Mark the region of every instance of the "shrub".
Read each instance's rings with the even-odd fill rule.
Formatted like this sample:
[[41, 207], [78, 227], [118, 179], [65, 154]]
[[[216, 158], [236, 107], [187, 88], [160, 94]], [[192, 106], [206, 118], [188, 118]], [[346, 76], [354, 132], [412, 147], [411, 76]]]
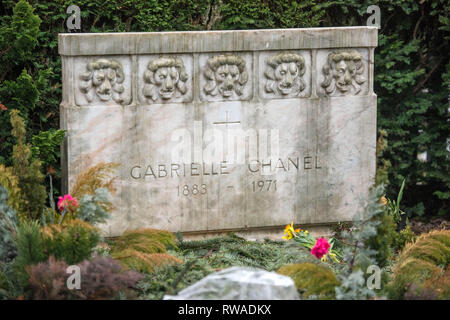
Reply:
[[290, 263], [307, 262], [317, 262], [317, 260], [309, 251], [295, 243], [283, 241], [248, 241], [234, 234], [202, 240], [190, 241], [184, 241], [179, 237], [179, 250], [174, 254], [185, 262], [181, 264], [172, 264], [159, 267], [151, 274], [146, 274], [146, 279], [139, 284], [141, 298], [147, 299], [161, 299], [164, 294], [174, 295], [181, 290], [200, 280], [209, 274], [216, 271], [233, 266], [244, 266], [260, 268], [270, 271], [278, 270], [282, 266]]
[[42, 162], [43, 167], [47, 171], [50, 167], [53, 168], [58, 166], [58, 162], [60, 157], [60, 146], [64, 138], [65, 131], [60, 129], [57, 130], [53, 128], [47, 131], [42, 131], [32, 137], [32, 153], [34, 158], [39, 158]]
[[39, 159], [32, 160], [31, 150], [31, 146], [25, 142], [25, 138], [26, 132], [24, 120], [19, 115], [18, 110], [11, 110], [11, 116], [12, 134], [16, 139], [17, 143], [13, 148], [13, 174], [19, 178], [19, 186], [21, 190], [24, 201], [21, 204], [20, 212], [26, 219], [35, 219], [39, 218], [41, 213], [45, 206], [45, 202], [47, 197], [46, 190], [44, 184], [44, 176], [41, 171], [41, 163]]
[[38, 263], [46, 260], [46, 256], [44, 252], [44, 248], [43, 241], [40, 228], [40, 224], [36, 221], [25, 221], [19, 224], [17, 235], [17, 246], [18, 254], [14, 262], [18, 265], [20, 269], [24, 269], [27, 265]]
[[78, 209], [75, 213], [76, 218], [87, 222], [91, 224], [102, 223], [106, 221], [110, 216], [108, 210], [110, 210], [112, 206], [110, 202], [110, 191], [106, 188], [100, 188], [96, 189], [93, 195], [89, 194], [85, 194], [80, 200]]
[[377, 250], [382, 248], [387, 249], [385, 238], [389, 233], [385, 232], [377, 239], [377, 231], [382, 228], [383, 218], [388, 217], [382, 207], [380, 199], [384, 191], [383, 185], [379, 185], [370, 191], [368, 200], [364, 209], [356, 213], [353, 219], [353, 227], [349, 230], [343, 230], [341, 233], [343, 258], [343, 262], [339, 278], [341, 285], [336, 288], [336, 298], [340, 300], [366, 299], [376, 296], [374, 289], [366, 286], [366, 279], [363, 270], [367, 270], [370, 265], [376, 265], [378, 261], [384, 262], [386, 256], [384, 252], [380, 255]]
[[120, 261], [126, 267], [142, 272], [149, 273], [154, 272], [156, 268], [165, 265], [177, 263], [182, 263], [182, 261], [166, 253], [168, 249], [178, 249], [176, 242], [176, 238], [174, 234], [168, 231], [152, 229], [127, 230], [124, 234], [114, 241], [111, 252], [112, 257]]
[[392, 248], [394, 239], [397, 233], [396, 230], [396, 224], [392, 215], [390, 215], [385, 209], [374, 216], [374, 219], [380, 223], [376, 227], [376, 234], [365, 241], [365, 245], [376, 252], [375, 257], [375, 261], [378, 266], [382, 268], [388, 265], [393, 253]]
[[393, 238], [392, 241], [393, 241], [392, 246], [395, 251], [401, 251], [407, 243], [415, 242], [413, 241], [417, 238], [416, 237], [414, 233], [411, 229], [411, 225], [407, 225], [406, 228], [400, 231], [395, 233]]
[[0, 184], [5, 188], [7, 192], [8, 200], [7, 204], [13, 209], [17, 212], [21, 209], [22, 198], [21, 191], [19, 185], [19, 181], [18, 177], [14, 175], [11, 167], [6, 167], [0, 163]]
[[7, 299], [15, 299], [23, 295], [23, 285], [19, 281], [18, 275], [15, 269], [13, 262], [6, 263], [0, 262], [0, 300]]
[[122, 265], [130, 269], [145, 273], [152, 273], [157, 269], [163, 266], [171, 265], [176, 264], [181, 264], [183, 261], [169, 254], [165, 253], [146, 253], [129, 248], [124, 250], [117, 252], [112, 253], [112, 257], [117, 260], [121, 262]]
[[335, 297], [335, 287], [340, 285], [340, 283], [332, 270], [324, 266], [312, 263], [300, 263], [298, 264], [292, 264], [286, 265], [280, 268], [277, 273], [288, 276], [294, 280], [297, 289], [303, 298], [334, 299]]
[[142, 279], [141, 275], [133, 271], [123, 271], [119, 263], [108, 257], [96, 257], [90, 261], [86, 260], [79, 264], [81, 275], [81, 288], [78, 290], [69, 290], [66, 283], [69, 276], [66, 272], [68, 264], [62, 261], [57, 261], [54, 257], [50, 257], [48, 261], [32, 266], [28, 269], [29, 281], [29, 297], [33, 299], [104, 299], [111, 299], [119, 297], [119, 293], [126, 294], [132, 293], [130, 290], [136, 287], [137, 282]]
[[153, 273], [145, 275], [145, 280], [140, 282], [138, 286], [140, 296], [144, 299], [148, 299], [157, 300], [162, 299], [165, 294], [174, 295], [179, 291], [199, 281], [211, 273], [215, 271], [208, 263], [208, 259], [194, 258], [192, 260], [184, 262], [183, 264], [173, 264], [159, 267]]
[[63, 260], [72, 265], [89, 258], [95, 246], [97, 245], [100, 238], [100, 234], [99, 230], [88, 223], [77, 219], [74, 219], [64, 225], [57, 225], [55, 224], [43, 227], [41, 231], [43, 242], [44, 251], [47, 257], [51, 255], [59, 260]]
[[440, 298], [445, 299], [450, 299], [449, 290], [446, 286], [440, 288], [440, 286], [449, 284], [449, 277], [450, 273], [448, 269], [450, 260], [450, 230], [442, 230], [420, 235], [415, 242], [407, 244], [400, 253], [398, 260], [393, 270], [393, 278], [389, 286], [390, 297], [394, 299], [401, 299], [406, 297], [423, 296], [429, 295], [430, 290], [434, 290], [436, 295]]
[[8, 193], [6, 189], [0, 184], [0, 262], [7, 262], [14, 258], [16, 254], [16, 247], [15, 240], [16, 238], [18, 221], [16, 213], [8, 204]]
[[55, 224], [42, 227], [37, 221], [26, 221], [21, 223], [18, 229], [17, 236], [17, 256], [13, 263], [20, 282], [25, 285], [28, 280], [25, 272], [27, 267], [34, 264], [46, 261], [51, 255], [70, 264], [75, 264], [90, 257], [94, 247], [97, 245], [100, 237], [98, 229], [85, 222], [75, 219], [64, 225], [57, 225]]
[[152, 229], [138, 229], [136, 230], [131, 230], [127, 231], [120, 236], [114, 243], [112, 250], [112, 252], [118, 252], [129, 248], [145, 253], [165, 253], [169, 249], [177, 249], [176, 238], [174, 234], [168, 231]]

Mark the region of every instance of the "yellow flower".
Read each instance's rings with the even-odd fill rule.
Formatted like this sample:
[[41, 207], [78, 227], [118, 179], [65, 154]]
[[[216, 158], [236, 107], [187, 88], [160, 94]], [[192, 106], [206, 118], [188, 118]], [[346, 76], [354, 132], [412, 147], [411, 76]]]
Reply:
[[283, 239], [287, 241], [293, 238], [292, 234], [288, 233], [290, 234], [286, 234], [288, 235], [282, 237]]
[[292, 226], [288, 224], [288, 226], [287, 224], [284, 230], [284, 234], [289, 233], [289, 232], [292, 227]]
[[328, 256], [330, 256], [333, 261], [337, 263], [339, 263], [339, 259], [338, 261], [337, 257], [335, 253], [328, 252], [330, 253], [325, 254], [321, 259], [322, 262], [326, 262], [328, 260]]
[[293, 222], [291, 222], [291, 224], [286, 225], [284, 232], [284, 236], [282, 238], [285, 240], [289, 240], [293, 238], [293, 234], [296, 232], [297, 232], [293, 227]]
[[307, 235], [310, 233], [308, 232], [310, 231], [306, 230], [303, 232]]
[[385, 206], [386, 204], [387, 206], [387, 198], [384, 196], [382, 196], [380, 200], [381, 204]]

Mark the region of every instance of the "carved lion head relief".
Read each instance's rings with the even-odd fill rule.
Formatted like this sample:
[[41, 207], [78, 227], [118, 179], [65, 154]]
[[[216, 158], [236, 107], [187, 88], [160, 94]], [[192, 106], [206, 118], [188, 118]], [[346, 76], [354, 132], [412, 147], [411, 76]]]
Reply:
[[120, 104], [124, 103], [125, 99], [123, 95], [124, 91], [124, 86], [121, 84], [124, 82], [125, 76], [121, 65], [117, 60], [99, 59], [88, 63], [86, 67], [87, 71], [81, 74], [80, 78], [82, 82], [80, 86], [80, 91], [84, 93], [88, 101], [92, 102], [95, 95], [102, 101], [105, 102], [110, 101], [111, 99]]
[[204, 90], [207, 95], [215, 96], [219, 94], [224, 98], [228, 98], [232, 97], [234, 93], [239, 96], [242, 95], [244, 87], [248, 80], [248, 75], [245, 62], [242, 57], [235, 55], [219, 55], [208, 59], [206, 68], [204, 72], [205, 77], [207, 80]]
[[292, 53], [280, 53], [271, 57], [267, 61], [268, 67], [264, 73], [267, 78], [265, 89], [266, 93], [271, 93], [278, 94], [282, 96], [295, 96], [305, 89], [305, 83], [302, 77], [306, 70], [305, 63], [305, 59], [300, 55]]
[[146, 98], [156, 101], [159, 97], [163, 100], [169, 100], [177, 95], [184, 95], [187, 90], [186, 81], [188, 80], [188, 76], [186, 69], [182, 60], [178, 58], [168, 57], [160, 58], [150, 61], [144, 74], [144, 79], [145, 85], [143, 89], [143, 93]]
[[363, 77], [364, 67], [361, 54], [354, 50], [349, 51], [344, 51], [329, 53], [326, 65], [323, 67], [323, 71], [325, 78], [321, 85], [325, 90], [327, 94], [332, 94], [337, 90], [342, 94], [348, 94], [353, 91], [357, 95], [361, 90], [360, 86], [365, 82], [365, 78]]

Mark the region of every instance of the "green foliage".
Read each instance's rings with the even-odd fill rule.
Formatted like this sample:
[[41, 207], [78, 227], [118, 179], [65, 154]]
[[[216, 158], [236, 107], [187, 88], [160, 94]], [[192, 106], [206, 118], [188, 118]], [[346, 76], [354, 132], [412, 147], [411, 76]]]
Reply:
[[13, 299], [17, 299], [17, 297], [22, 296], [24, 288], [22, 284], [20, 283], [18, 278], [15, 267], [14, 262], [10, 262], [6, 263], [0, 261], [0, 300]]
[[383, 229], [384, 218], [391, 216], [385, 215], [380, 202], [380, 198], [384, 191], [383, 185], [380, 185], [371, 190], [369, 196], [365, 209], [355, 214], [352, 229], [342, 231], [340, 235], [345, 245], [342, 248], [344, 265], [340, 271], [339, 278], [342, 286], [336, 287], [336, 299], [366, 299], [376, 296], [375, 290], [367, 288], [364, 271], [371, 265], [376, 265], [378, 261], [383, 263], [387, 253], [385, 252], [388, 233], [383, 231], [383, 235], [377, 235], [378, 231]]
[[87, 223], [80, 220], [73, 220], [65, 225], [51, 225], [42, 227], [38, 221], [25, 221], [19, 224], [17, 235], [17, 256], [14, 261], [15, 271], [20, 282], [23, 286], [27, 283], [28, 279], [26, 272], [28, 266], [48, 260], [49, 256], [53, 256], [57, 259], [63, 260], [70, 264], [75, 264], [81, 262], [82, 260], [90, 258], [93, 249], [97, 244], [100, 238], [99, 231], [95, 228]]
[[181, 260], [167, 253], [167, 249], [178, 249], [176, 242], [176, 238], [174, 234], [165, 230], [147, 229], [138, 229], [136, 230], [127, 230], [124, 234], [114, 241], [111, 251], [111, 256], [115, 259], [119, 260], [125, 267], [141, 272], [148, 273], [152, 273], [158, 268], [165, 265], [176, 264], [183, 263]]
[[43, 241], [43, 246], [46, 257], [53, 256], [59, 260], [63, 260], [71, 265], [81, 262], [82, 260], [89, 259], [94, 248], [98, 243], [100, 239], [100, 234], [98, 230], [87, 223], [76, 219], [71, 221], [66, 225], [50, 225], [42, 228], [41, 232]]
[[11, 63], [19, 64], [27, 60], [36, 46], [41, 21], [38, 16], [33, 14], [34, 9], [24, 0], [20, 0], [14, 8], [10, 26], [3, 25], [0, 29], [0, 46], [2, 49], [2, 53], [0, 57], [0, 62], [3, 66], [7, 66]]
[[428, 296], [432, 293], [430, 297], [450, 300], [450, 232], [449, 230], [442, 230], [440, 231], [432, 231], [426, 234], [422, 234], [414, 243], [410, 243], [406, 245], [400, 254], [393, 271], [393, 279], [389, 286], [389, 296], [393, 299], [401, 299], [406, 297], [413, 298]]
[[392, 216], [394, 220], [397, 224], [401, 222], [402, 217], [405, 213], [401, 210], [400, 209], [400, 203], [402, 199], [405, 185], [405, 181], [404, 179], [401, 186], [397, 196], [397, 200], [393, 200], [387, 199], [386, 209], [388, 213]]
[[140, 272], [145, 273], [153, 273], [157, 269], [167, 265], [179, 264], [183, 261], [167, 253], [146, 253], [129, 248], [118, 252], [114, 252], [110, 255], [115, 259], [121, 262], [121, 264], [127, 268]]
[[18, 110], [13, 110], [10, 112], [11, 116], [12, 134], [18, 142], [13, 148], [13, 164], [12, 171], [15, 176], [18, 177], [19, 187], [22, 193], [20, 197], [24, 200], [20, 202], [19, 212], [24, 218], [33, 219], [39, 218], [45, 206], [46, 197], [47, 197], [45, 186], [43, 185], [44, 177], [41, 171], [41, 163], [39, 159], [31, 160], [31, 148], [29, 144], [26, 144], [25, 139], [26, 130], [23, 118], [20, 117]]
[[[34, 79], [27, 71], [32, 64], [32, 59], [36, 52], [35, 48], [38, 42], [40, 20], [38, 16], [33, 13], [34, 10], [26, 1], [22, 0], [15, 3], [10, 16], [6, 15], [1, 18], [0, 23], [0, 46], [2, 50], [0, 53], [0, 63], [2, 67], [0, 74], [0, 101], [10, 109], [19, 109], [28, 123], [30, 113], [35, 107], [39, 98], [39, 92], [37, 87], [38, 77]], [[13, 140], [10, 134], [11, 129], [7, 115], [3, 112], [0, 116], [0, 163], [12, 164], [10, 156], [13, 144]]]
[[146, 274], [144, 279], [138, 285], [138, 289], [140, 298], [152, 300], [161, 300], [166, 293], [171, 295], [191, 285], [207, 276], [209, 274], [215, 271], [209, 264], [206, 259], [195, 258], [182, 264], [175, 264], [161, 267], [157, 269], [152, 273]]
[[387, 185], [389, 182], [389, 178], [388, 171], [391, 164], [389, 160], [383, 158], [383, 154], [388, 144], [387, 139], [388, 133], [384, 130], [379, 130], [379, 134], [376, 145], [376, 152], [377, 164], [375, 180], [375, 185], [379, 185], [382, 184]]
[[19, 282], [24, 286], [27, 282], [27, 277], [25, 269], [29, 265], [44, 261], [46, 260], [46, 256], [44, 250], [43, 242], [40, 231], [40, 224], [36, 221], [24, 221], [18, 226], [17, 239], [17, 255], [14, 261], [14, 268]]
[[260, 268], [271, 271], [277, 270], [282, 266], [289, 263], [299, 262], [316, 261], [317, 259], [309, 253], [309, 251], [295, 243], [291, 242], [278, 242], [267, 240], [263, 242], [257, 242], [249, 241], [232, 234], [227, 236], [197, 241], [182, 242], [179, 245], [182, 254], [188, 257], [202, 257], [206, 255], [205, 259], [209, 261], [211, 267], [216, 268], [225, 268], [233, 266], [246, 266]]
[[60, 153], [60, 146], [64, 138], [65, 132], [64, 130], [60, 130], [50, 129], [51, 130], [41, 132], [37, 135], [34, 135], [32, 139], [32, 152], [34, 158], [39, 158], [42, 162], [44, 168], [57, 167], [59, 163]]
[[244, 266], [261, 268], [270, 271], [278, 270], [282, 266], [290, 263], [303, 262], [317, 262], [317, 259], [306, 250], [293, 242], [278, 242], [267, 240], [260, 242], [248, 241], [235, 235], [231, 234], [225, 236], [203, 240], [193, 241], [181, 241], [178, 245], [180, 249], [175, 252], [170, 252], [180, 259], [184, 260], [184, 264], [177, 264], [159, 267], [151, 274], [146, 275], [146, 279], [139, 284], [141, 298], [150, 299], [161, 299], [165, 293], [172, 295], [203, 278], [213, 272], [233, 266]]
[[11, 260], [16, 254], [16, 250], [15, 239], [17, 233], [18, 223], [18, 218], [16, 212], [8, 204], [8, 192], [0, 183], [0, 262], [7, 262]]
[[298, 264], [292, 264], [284, 266], [277, 271], [279, 273], [291, 277], [294, 281], [298, 291], [303, 298], [328, 299], [335, 299], [335, 287], [340, 285], [333, 271], [325, 266], [312, 263], [300, 263]]
[[16, 211], [19, 211], [21, 204], [23, 200], [21, 191], [19, 185], [19, 179], [15, 176], [11, 167], [6, 167], [0, 164], [0, 185], [7, 189], [8, 195], [8, 205]]
[[166, 253], [168, 249], [177, 249], [176, 239], [174, 234], [168, 231], [152, 229], [139, 229], [135, 230], [129, 230], [123, 233], [114, 243], [111, 252], [116, 253], [128, 249], [132, 249], [144, 253], [152, 254], [153, 253]]
[[[365, 25], [367, 17], [366, 8], [370, 5], [378, 5], [381, 9], [381, 26], [378, 46], [375, 52], [375, 85], [374, 90], [378, 96], [378, 128], [386, 131], [389, 136], [388, 144], [380, 161], [387, 163], [388, 176], [390, 184], [387, 188], [388, 197], [393, 198], [405, 178], [407, 186], [404, 196], [404, 210], [409, 216], [424, 215], [449, 214], [448, 199], [450, 195], [450, 181], [447, 140], [450, 135], [450, 125], [447, 99], [449, 94], [450, 66], [448, 55], [449, 6], [446, 0], [426, 1], [404, 0], [406, 1], [370, 0], [341, 0], [339, 1], [321, 1], [320, 6], [327, 12], [322, 26], [348, 26]], [[427, 151], [428, 162], [422, 162], [417, 159], [418, 153]]]
[[396, 232], [393, 239], [392, 240], [392, 248], [397, 252], [401, 251], [407, 243], [410, 243], [415, 241], [416, 237], [414, 233], [411, 229], [411, 225], [407, 225], [405, 229], [401, 230], [400, 232]]
[[232, 30], [237, 29], [258, 29], [281, 28], [288, 28], [311, 27], [318, 26], [325, 12], [317, 5], [317, 1], [312, 0], [302, 1], [301, 2], [289, 0], [288, 1], [278, 0], [259, 2], [248, 0], [232, 0], [230, 1], [224, 1], [217, 9], [220, 20], [214, 25], [218, 29]]
[[90, 224], [103, 223], [110, 217], [108, 210], [111, 206], [110, 199], [111, 194], [107, 188], [100, 188], [96, 190], [94, 195], [86, 194], [80, 199], [79, 203], [79, 207], [75, 214], [76, 218], [81, 220], [90, 223]]
[[394, 220], [392, 215], [385, 211], [381, 211], [381, 212], [373, 218], [380, 222], [376, 228], [376, 235], [373, 236], [366, 240], [365, 244], [367, 245], [369, 249], [376, 251], [375, 259], [378, 266], [382, 268], [388, 265], [393, 253], [392, 249], [393, 245], [393, 239], [397, 236], [396, 228], [396, 224]]

